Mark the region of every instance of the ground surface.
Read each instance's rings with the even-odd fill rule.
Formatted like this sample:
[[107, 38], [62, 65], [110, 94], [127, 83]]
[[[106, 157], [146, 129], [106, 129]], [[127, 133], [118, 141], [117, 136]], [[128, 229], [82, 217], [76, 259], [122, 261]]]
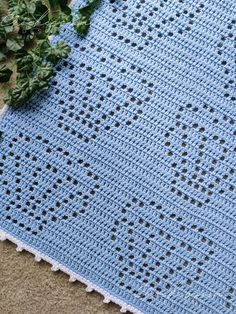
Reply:
[[98, 294], [94, 292], [90, 293], [85, 293], [85, 286], [80, 283], [69, 283], [68, 276], [60, 272], [53, 273], [50, 269], [50, 265], [45, 262], [36, 263], [32, 254], [25, 252], [20, 253], [16, 252], [15, 247], [11, 242], [0, 242], [0, 313], [3, 314], [77, 314], [115, 314], [119, 313], [119, 307], [114, 304], [105, 304], [102, 302], [103, 298]]

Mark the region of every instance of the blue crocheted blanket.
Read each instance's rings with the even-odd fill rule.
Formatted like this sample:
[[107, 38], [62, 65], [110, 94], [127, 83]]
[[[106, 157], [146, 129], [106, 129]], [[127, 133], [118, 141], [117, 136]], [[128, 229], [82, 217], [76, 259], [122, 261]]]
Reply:
[[[8, 238], [18, 245], [18, 250], [26, 249], [35, 254], [36, 260], [45, 259], [53, 265], [53, 270], [61, 269], [70, 275], [70, 281], [79, 280], [86, 283], [88, 292], [94, 289], [105, 295], [105, 302], [113, 301], [121, 305], [121, 310], [149, 314], [208, 314], [236, 313], [236, 183], [236, 127], [236, 2], [232, 0], [106, 0], [93, 17], [91, 29], [85, 39], [78, 38], [72, 25], [67, 25], [54, 40], [62, 39], [70, 44], [72, 51], [68, 60], [61, 62], [48, 92], [40, 93], [21, 109], [9, 110], [2, 120], [0, 129], [4, 132], [0, 148], [0, 227], [2, 240]], [[75, 7], [80, 6], [83, 1], [76, 1]]]

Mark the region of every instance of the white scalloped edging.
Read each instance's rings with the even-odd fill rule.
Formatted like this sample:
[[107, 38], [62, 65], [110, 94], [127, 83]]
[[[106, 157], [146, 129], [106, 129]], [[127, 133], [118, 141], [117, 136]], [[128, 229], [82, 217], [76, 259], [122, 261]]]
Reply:
[[83, 277], [75, 273], [70, 270], [65, 266], [59, 263], [53, 259], [41, 253], [35, 249], [30, 246], [25, 244], [11, 235], [0, 229], [0, 241], [8, 240], [15, 244], [17, 252], [22, 252], [23, 250], [27, 251], [31, 253], [35, 256], [35, 261], [39, 263], [42, 259], [52, 265], [51, 270], [55, 272], [59, 270], [69, 275], [69, 282], [75, 282], [76, 280], [86, 285], [86, 292], [90, 292], [95, 291], [102, 295], [104, 298], [103, 302], [106, 303], [112, 302], [120, 306], [120, 312], [125, 313], [129, 311], [135, 314], [143, 314], [142, 312], [127, 304], [121, 300], [113, 296], [104, 290]]

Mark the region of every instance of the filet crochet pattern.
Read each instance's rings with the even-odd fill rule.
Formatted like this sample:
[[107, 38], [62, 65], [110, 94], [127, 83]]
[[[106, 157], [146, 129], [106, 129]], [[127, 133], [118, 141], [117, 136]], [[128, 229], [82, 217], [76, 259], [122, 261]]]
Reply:
[[[236, 161], [235, 154], [236, 78], [236, 1], [230, 0], [105, 0], [93, 16], [89, 33], [84, 39], [78, 37], [71, 25], [65, 26], [54, 40], [62, 39], [69, 43], [72, 49], [70, 57], [59, 65], [51, 87], [47, 92], [40, 93], [22, 108], [15, 110], [9, 109], [2, 120], [0, 130], [4, 132], [0, 148], [0, 226], [2, 239], [8, 238], [18, 244], [18, 250], [27, 249], [36, 255], [36, 259], [44, 258], [53, 265], [53, 270], [61, 269], [71, 275], [71, 281], [78, 279], [88, 284], [88, 291], [95, 289], [105, 296], [105, 302], [112, 300], [122, 306], [121, 310], [149, 314], [208, 314], [236, 313], [236, 210], [235, 177]], [[80, 7], [85, 2], [75, 1], [74, 7]]]

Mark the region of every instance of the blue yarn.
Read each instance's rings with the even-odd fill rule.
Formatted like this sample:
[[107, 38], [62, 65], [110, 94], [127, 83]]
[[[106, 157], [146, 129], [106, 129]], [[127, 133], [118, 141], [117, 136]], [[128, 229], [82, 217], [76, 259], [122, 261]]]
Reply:
[[[66, 25], [53, 41], [64, 40], [73, 48], [70, 57], [59, 64], [50, 89], [44, 93], [40, 93], [22, 108], [8, 111], [1, 123], [1, 129], [4, 133], [0, 154], [0, 228], [35, 249], [52, 258], [124, 302], [144, 313], [211, 314], [236, 313], [236, 194], [235, 121], [236, 89], [235, 76], [236, 4], [234, 0], [187, 0], [128, 0], [104, 1], [100, 9], [94, 14], [88, 36], [84, 39], [78, 38], [71, 25]], [[77, 1], [75, 7], [81, 6], [82, 1]]]

